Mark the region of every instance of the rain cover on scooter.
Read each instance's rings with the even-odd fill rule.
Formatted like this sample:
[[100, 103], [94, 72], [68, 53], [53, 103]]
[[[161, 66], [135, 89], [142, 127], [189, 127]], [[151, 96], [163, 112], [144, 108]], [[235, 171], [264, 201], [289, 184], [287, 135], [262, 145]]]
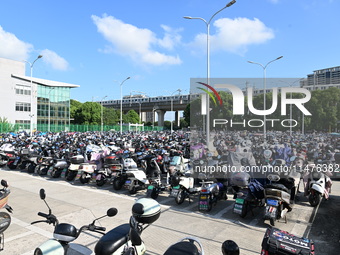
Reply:
[[262, 243], [262, 248], [261, 255], [277, 255], [281, 254], [292, 255], [310, 255], [314, 254], [314, 243], [312, 240], [305, 238], [296, 236], [285, 231], [275, 228], [268, 228], [264, 236]]
[[242, 161], [244, 161], [244, 159], [247, 159], [249, 166], [255, 166], [256, 164], [255, 158], [251, 152], [230, 152], [228, 156], [228, 161], [229, 165], [234, 166], [239, 170], [243, 164]]

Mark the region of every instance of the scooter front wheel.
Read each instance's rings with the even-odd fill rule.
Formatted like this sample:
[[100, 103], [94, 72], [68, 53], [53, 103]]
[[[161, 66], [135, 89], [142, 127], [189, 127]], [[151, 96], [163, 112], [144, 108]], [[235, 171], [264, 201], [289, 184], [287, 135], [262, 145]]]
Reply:
[[113, 183], [113, 188], [116, 190], [121, 190], [123, 186], [123, 182], [121, 178], [114, 178]]
[[105, 175], [101, 174], [98, 174], [96, 178], [96, 185], [98, 186], [102, 186], [106, 183], [106, 179]]
[[54, 169], [51, 174], [51, 175], [53, 178], [57, 178], [60, 177], [61, 173], [61, 171], [57, 169]]
[[89, 179], [85, 173], [83, 173], [80, 177], [79, 179], [82, 184], [84, 184], [89, 183], [90, 179], [90, 177]]
[[73, 181], [77, 174], [77, 172], [75, 171], [68, 171], [66, 176], [66, 180], [69, 181]]
[[321, 195], [320, 193], [316, 191], [312, 191], [309, 196], [309, 202], [312, 207], [315, 207], [320, 204], [321, 200]]
[[30, 164], [29, 165], [27, 169], [27, 172], [30, 173], [34, 173], [36, 166], [36, 165], [32, 163]]
[[186, 197], [186, 191], [182, 189], [179, 189], [178, 192], [177, 196], [175, 198], [175, 202], [178, 204], [182, 204], [184, 201]]
[[17, 168], [17, 165], [13, 163], [15, 162], [13, 161], [9, 163], [7, 164], [9, 165], [7, 165], [9, 169], [13, 170]]

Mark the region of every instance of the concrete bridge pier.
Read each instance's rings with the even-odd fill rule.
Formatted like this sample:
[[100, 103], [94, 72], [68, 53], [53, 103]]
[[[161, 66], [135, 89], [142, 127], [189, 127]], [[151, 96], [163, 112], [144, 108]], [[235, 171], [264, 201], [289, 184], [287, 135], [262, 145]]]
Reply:
[[158, 118], [158, 126], [164, 126], [164, 120], [165, 112], [167, 111], [163, 110], [157, 109], [159, 110], [156, 110]]

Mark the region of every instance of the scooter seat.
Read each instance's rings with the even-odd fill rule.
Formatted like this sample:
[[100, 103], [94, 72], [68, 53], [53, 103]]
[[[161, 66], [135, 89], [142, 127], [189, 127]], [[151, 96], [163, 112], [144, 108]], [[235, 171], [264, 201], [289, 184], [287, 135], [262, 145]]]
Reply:
[[273, 184], [268, 184], [264, 187], [267, 188], [278, 189], [284, 191], [288, 193], [289, 191], [287, 187], [286, 188], [283, 184], [271, 183]]
[[128, 236], [130, 228], [130, 224], [123, 224], [111, 230], [104, 235], [98, 242], [95, 247], [95, 254], [108, 255], [112, 254], [122, 246], [122, 245], [128, 241]]
[[188, 242], [179, 242], [169, 247], [164, 254], [165, 255], [199, 255], [200, 253], [195, 245], [195, 244]]

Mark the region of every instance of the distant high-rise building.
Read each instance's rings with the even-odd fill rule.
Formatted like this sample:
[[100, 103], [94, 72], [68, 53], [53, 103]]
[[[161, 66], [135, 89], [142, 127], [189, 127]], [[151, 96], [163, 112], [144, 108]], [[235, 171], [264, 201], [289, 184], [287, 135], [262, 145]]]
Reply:
[[307, 75], [307, 78], [300, 82], [301, 87], [303, 87], [309, 90], [323, 90], [327, 89], [331, 87], [335, 87], [340, 88], [340, 66], [336, 66], [338, 67], [325, 68], [325, 69], [316, 70], [311, 74]]

